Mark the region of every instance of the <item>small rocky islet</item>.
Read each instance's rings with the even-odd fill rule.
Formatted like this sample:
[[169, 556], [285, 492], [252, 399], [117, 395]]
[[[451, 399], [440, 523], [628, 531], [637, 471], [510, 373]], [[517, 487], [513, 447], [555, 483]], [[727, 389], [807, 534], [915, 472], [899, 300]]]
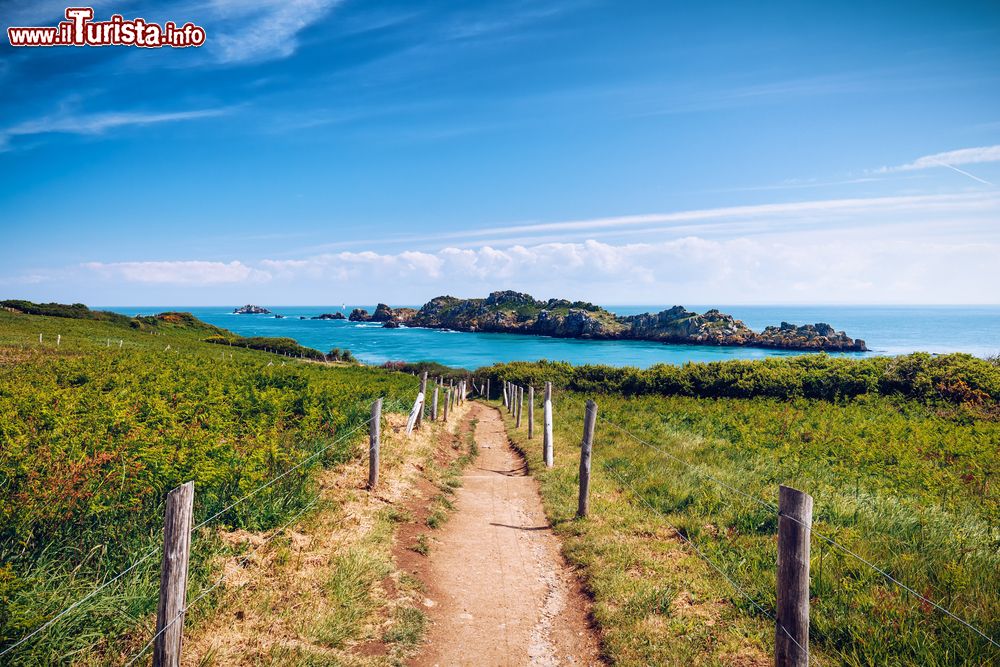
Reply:
[[234, 314], [271, 314], [271, 311], [263, 307], [252, 304], [248, 304], [233, 310]]
[[638, 340], [677, 344], [750, 347], [810, 351], [860, 352], [868, 350], [864, 340], [852, 338], [825, 323], [796, 325], [785, 322], [756, 332], [741, 321], [716, 309], [699, 314], [678, 306], [656, 313], [619, 316], [591, 303], [561, 299], [538, 300], [528, 294], [508, 290], [494, 292], [484, 299], [465, 299], [449, 296], [438, 296], [419, 308], [393, 308], [383, 303], [378, 304], [373, 314], [362, 308], [353, 309], [348, 319], [357, 322], [382, 322], [385, 328], [395, 328], [401, 325], [471, 332], [514, 333], [570, 338], [606, 340]]

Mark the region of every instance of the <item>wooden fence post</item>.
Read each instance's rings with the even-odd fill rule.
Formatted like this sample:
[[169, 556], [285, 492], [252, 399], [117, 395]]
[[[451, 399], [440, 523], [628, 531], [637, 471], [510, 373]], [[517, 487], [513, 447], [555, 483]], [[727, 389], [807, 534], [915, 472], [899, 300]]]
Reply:
[[432, 421], [437, 421], [438, 415], [439, 386], [435, 383], [432, 403], [431, 418]]
[[521, 428], [521, 423], [523, 404], [523, 388], [518, 386], [515, 389], [515, 404], [516, 408], [515, 417], [515, 424], [516, 428]]
[[414, 405], [408, 418], [406, 429], [406, 435], [409, 436], [412, 432], [414, 428], [419, 421], [419, 416], [423, 410], [425, 399], [424, 395], [421, 391], [416, 397]]
[[445, 390], [444, 404], [443, 411], [443, 419], [447, 424], [449, 411], [449, 406], [451, 399], [451, 394], [450, 390], [446, 389]]
[[779, 496], [776, 622], [775, 667], [808, 667], [809, 659], [808, 651], [809, 639], [810, 535], [813, 499], [807, 494], [787, 486], [781, 486]]
[[170, 491], [167, 497], [164, 520], [164, 544], [153, 656], [153, 667], [179, 667], [181, 660], [181, 652], [192, 523], [194, 484], [190, 481]]
[[490, 400], [490, 379], [488, 376], [486, 380], [485, 391], [485, 396], [486, 400]]
[[533, 438], [534, 430], [534, 390], [533, 385], [529, 385], [528, 392], [528, 438], [529, 440]]
[[379, 398], [372, 404], [369, 426], [370, 445], [369, 450], [369, 461], [368, 490], [374, 489], [378, 482], [380, 453], [380, 438], [381, 414], [383, 399]]
[[553, 436], [552, 431], [553, 427], [552, 418], [551, 382], [546, 382], [545, 387], [543, 414], [543, 457], [546, 467], [552, 467], [554, 464], [553, 447]]
[[[426, 396], [427, 378], [427, 373], [426, 371], [421, 374], [420, 393], [421, 395]], [[424, 408], [423, 404], [421, 404], [420, 409], [417, 415], [416, 426], [419, 427], [422, 423]]]
[[581, 453], [579, 473], [579, 492], [577, 517], [586, 518], [589, 512], [589, 492], [593, 439], [597, 413], [597, 404], [591, 400], [587, 400], [586, 407], [583, 438], [581, 444]]

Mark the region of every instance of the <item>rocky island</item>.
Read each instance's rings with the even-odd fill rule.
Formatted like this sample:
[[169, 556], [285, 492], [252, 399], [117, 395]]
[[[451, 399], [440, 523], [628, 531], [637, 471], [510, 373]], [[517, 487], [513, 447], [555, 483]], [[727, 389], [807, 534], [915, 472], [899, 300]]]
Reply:
[[[335, 313], [324, 313], [320, 315], [312, 317], [311, 319], [316, 320], [344, 320], [347, 318], [341, 313], [337, 312]], [[305, 319], [304, 317], [301, 319]]]
[[799, 326], [785, 322], [757, 333], [741, 321], [714, 309], [698, 314], [678, 305], [660, 312], [620, 317], [592, 303], [561, 299], [537, 300], [530, 295], [513, 291], [497, 291], [482, 299], [464, 299], [448, 296], [436, 297], [417, 310], [410, 308], [395, 309], [380, 303], [372, 315], [363, 309], [355, 309], [350, 316], [350, 321], [377, 322], [472, 332], [515, 333], [571, 338], [657, 341], [664, 343], [754, 347], [810, 351], [868, 351], [864, 340], [851, 338], [824, 322]]
[[252, 304], [248, 304], [244, 306], [234, 309], [234, 314], [271, 314], [271, 311], [265, 308]]

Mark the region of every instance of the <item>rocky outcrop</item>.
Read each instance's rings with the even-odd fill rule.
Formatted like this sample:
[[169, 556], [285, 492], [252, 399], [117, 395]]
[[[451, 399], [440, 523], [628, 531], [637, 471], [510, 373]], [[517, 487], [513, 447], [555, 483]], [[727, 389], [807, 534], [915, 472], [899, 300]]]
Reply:
[[316, 320], [343, 320], [347, 319], [341, 312], [337, 312], [335, 313], [324, 313], [320, 315], [312, 317], [311, 319]]
[[399, 328], [400, 324], [393, 320], [385, 320], [382, 328], [391, 329]]
[[646, 340], [666, 343], [756, 347], [818, 351], [867, 351], [864, 341], [850, 338], [843, 332], [837, 332], [828, 324], [796, 326], [786, 323], [757, 333], [740, 320], [714, 309], [698, 314], [678, 305], [660, 312], [629, 316], [619, 316], [591, 303], [558, 299], [540, 301], [527, 294], [513, 291], [497, 291], [482, 299], [461, 299], [450, 296], [438, 296], [416, 311], [379, 306], [387, 320], [414, 326], [476, 332], [520, 333], [570, 338]]
[[393, 319], [393, 311], [387, 304], [379, 303], [376, 307], [375, 312], [371, 315], [370, 321], [377, 322], [386, 322]]
[[824, 323], [798, 326], [783, 321], [780, 326], [768, 326], [755, 339], [755, 346], [795, 350], [811, 349], [829, 351], [861, 351], [868, 350], [863, 339], [851, 339], [842, 331], [837, 333], [831, 325]]
[[244, 306], [234, 309], [234, 314], [271, 314], [271, 311], [265, 308], [252, 304], [248, 304]]
[[349, 317], [350, 321], [391, 323], [400, 324], [409, 322], [417, 312], [414, 308], [402, 308], [394, 309], [383, 303], [379, 303], [376, 307], [374, 313], [369, 314], [367, 310], [359, 308], [354, 310]]

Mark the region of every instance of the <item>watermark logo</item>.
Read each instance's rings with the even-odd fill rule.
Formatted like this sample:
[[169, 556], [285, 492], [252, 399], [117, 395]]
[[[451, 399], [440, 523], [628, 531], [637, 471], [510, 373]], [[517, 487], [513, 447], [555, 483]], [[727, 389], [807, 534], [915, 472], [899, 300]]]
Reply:
[[206, 29], [189, 22], [179, 27], [173, 20], [162, 24], [147, 22], [143, 18], [124, 19], [122, 15], [114, 14], [106, 21], [93, 21], [95, 11], [90, 7], [68, 7], [65, 11], [66, 21], [61, 21], [57, 26], [43, 27], [7, 27], [7, 34], [12, 47], [96, 46], [134, 46], [144, 48], [170, 47], [175, 48], [198, 47], [205, 43]]

